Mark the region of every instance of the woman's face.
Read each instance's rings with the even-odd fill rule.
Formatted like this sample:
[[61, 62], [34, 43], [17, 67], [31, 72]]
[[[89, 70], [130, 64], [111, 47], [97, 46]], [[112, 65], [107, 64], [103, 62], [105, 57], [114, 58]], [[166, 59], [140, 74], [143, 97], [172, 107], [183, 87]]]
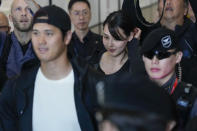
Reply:
[[[151, 80], [152, 79], [153, 81], [160, 82], [157, 84], [163, 84], [168, 81], [175, 72], [175, 67], [177, 63], [179, 63], [182, 57], [182, 52], [178, 52], [174, 54], [171, 54], [169, 57], [162, 59], [159, 60], [156, 56], [157, 55], [152, 56], [154, 57], [150, 59], [151, 58], [146, 57], [146, 55], [143, 55], [143, 59], [145, 66], [146, 71], [148, 74]], [[168, 52], [173, 52], [173, 50], [169, 50]]]
[[122, 29], [120, 28], [118, 29], [120, 34], [126, 39], [124, 40], [117, 40], [110, 34], [107, 23], [104, 27], [103, 36], [103, 43], [105, 48], [110, 55], [114, 57], [121, 55], [126, 49], [126, 47], [128, 40], [127, 36], [124, 34]]

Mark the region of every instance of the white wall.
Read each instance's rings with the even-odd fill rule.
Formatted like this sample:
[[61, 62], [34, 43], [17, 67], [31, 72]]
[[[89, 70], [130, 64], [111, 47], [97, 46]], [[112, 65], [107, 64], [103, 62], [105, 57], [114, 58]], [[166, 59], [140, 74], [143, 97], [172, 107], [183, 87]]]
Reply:
[[[123, 0], [89, 0], [90, 4], [91, 4], [92, 18], [91, 23], [90, 21], [90, 26], [97, 25], [99, 23], [103, 22], [108, 14], [112, 12], [121, 8], [123, 2]], [[9, 12], [10, 8], [10, 4], [11, 4], [13, 0], [2, 0], [2, 4], [0, 8], [0, 11], [4, 11], [7, 15]], [[67, 12], [67, 7], [69, 0], [52, 0], [52, 4], [54, 4], [66, 10]], [[155, 3], [158, 0], [140, 0], [140, 5], [141, 7], [145, 7]], [[49, 0], [35, 0], [39, 5], [44, 6], [49, 4]], [[121, 5], [119, 5], [119, 1], [120, 3]], [[99, 7], [100, 4], [100, 9]], [[100, 13], [100, 18], [99, 16]]]

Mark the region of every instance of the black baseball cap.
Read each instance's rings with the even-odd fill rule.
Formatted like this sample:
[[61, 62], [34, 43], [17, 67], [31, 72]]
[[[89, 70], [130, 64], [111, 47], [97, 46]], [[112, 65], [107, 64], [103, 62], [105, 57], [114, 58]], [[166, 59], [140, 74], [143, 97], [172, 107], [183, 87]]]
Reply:
[[[175, 104], [169, 94], [162, 88], [148, 79], [148, 78], [141, 75], [132, 75], [128, 73], [126, 73], [117, 78], [109, 81], [104, 84], [99, 83], [96, 88], [97, 88], [97, 92], [98, 102], [100, 105], [100, 111], [106, 113], [106, 111], [113, 113], [125, 112], [125, 113], [129, 114], [129, 112], [137, 111], [141, 111], [143, 113], [147, 113], [154, 114], [165, 120], [176, 120], [176, 108]], [[102, 88], [102, 84], [106, 86], [103, 86], [103, 90], [98, 88]]]
[[168, 29], [163, 27], [162, 27], [155, 29], [147, 35], [143, 41], [141, 49], [141, 54], [143, 54], [150, 51], [155, 51], [155, 50], [163, 52], [167, 52], [168, 50], [173, 49], [180, 50], [179, 48], [177, 37], [174, 31]]
[[[46, 23], [54, 26], [58, 28], [62, 31], [67, 32], [69, 30], [71, 30], [71, 23], [69, 15], [66, 12], [66, 11], [59, 7], [54, 5], [50, 5], [52, 6], [46, 6], [42, 8], [39, 9], [35, 14], [33, 20], [33, 26], [36, 23]], [[48, 17], [47, 19], [41, 18], [39, 18], [43, 16], [47, 16]]]

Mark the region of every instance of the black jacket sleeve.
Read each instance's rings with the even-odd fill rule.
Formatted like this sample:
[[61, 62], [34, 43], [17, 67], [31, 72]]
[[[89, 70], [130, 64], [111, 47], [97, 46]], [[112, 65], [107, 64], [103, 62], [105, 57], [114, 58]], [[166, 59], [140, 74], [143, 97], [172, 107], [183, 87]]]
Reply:
[[138, 74], [146, 74], [145, 71], [146, 73], [145, 69], [144, 64], [142, 60], [142, 57], [140, 53], [140, 46], [139, 42], [140, 44], [139, 40], [138, 40], [135, 38], [133, 38], [130, 42], [129, 41], [127, 46], [128, 50], [128, 55], [131, 68], [131, 72], [135, 74], [137, 73]]
[[0, 131], [17, 131], [17, 116], [14, 110], [15, 108], [14, 99], [13, 95], [14, 97], [14, 91], [13, 84], [14, 86], [14, 81], [11, 80], [6, 83], [4, 88], [3, 89], [1, 94], [0, 95]]

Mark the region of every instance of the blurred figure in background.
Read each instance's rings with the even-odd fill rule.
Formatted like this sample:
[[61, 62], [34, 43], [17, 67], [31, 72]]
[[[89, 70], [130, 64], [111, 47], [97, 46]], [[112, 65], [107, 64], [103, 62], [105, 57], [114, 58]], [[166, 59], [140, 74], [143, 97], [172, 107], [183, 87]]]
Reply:
[[98, 100], [100, 104], [100, 112], [97, 113], [96, 117], [99, 122], [99, 131], [172, 131], [176, 124], [176, 120], [175, 105], [171, 98], [166, 91], [159, 87], [154, 83], [150, 81], [146, 78], [138, 75], [132, 75], [128, 73], [124, 73], [126, 74], [122, 75], [117, 79], [113, 79], [113, 83], [109, 81], [104, 84], [106, 86], [97, 86], [97, 94]]
[[10, 33], [10, 27], [8, 19], [6, 15], [4, 14], [6, 13], [0, 12], [0, 31], [7, 32], [5, 33]]

